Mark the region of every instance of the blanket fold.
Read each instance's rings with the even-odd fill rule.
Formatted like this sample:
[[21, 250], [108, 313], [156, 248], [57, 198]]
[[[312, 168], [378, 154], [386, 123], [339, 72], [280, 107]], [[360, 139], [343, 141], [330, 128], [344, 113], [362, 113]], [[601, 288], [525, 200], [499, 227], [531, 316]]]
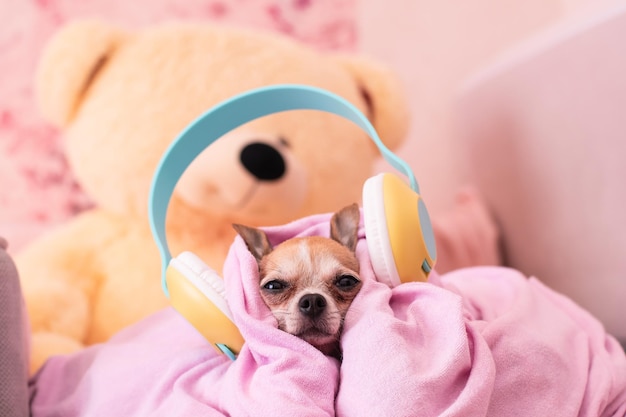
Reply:
[[[463, 269], [438, 277], [434, 272], [429, 283], [408, 283], [392, 289], [376, 281], [370, 265], [363, 229], [357, 248], [363, 286], [347, 314], [342, 338], [343, 362], [325, 356], [304, 341], [277, 329], [274, 318], [259, 296], [257, 263], [238, 237], [233, 244], [224, 267], [226, 290], [233, 316], [246, 341], [236, 362], [216, 353], [192, 327], [172, 309], [166, 309], [125, 330], [105, 344], [94, 346], [72, 356], [52, 358], [31, 381], [32, 416], [222, 416], [372, 416], [510, 416], [527, 415], [573, 416], [626, 415], [626, 357], [617, 342], [606, 333], [599, 322], [568, 299], [511, 269], [490, 267]], [[272, 244], [295, 236], [328, 235], [329, 214], [306, 218], [285, 226], [265, 229]]]

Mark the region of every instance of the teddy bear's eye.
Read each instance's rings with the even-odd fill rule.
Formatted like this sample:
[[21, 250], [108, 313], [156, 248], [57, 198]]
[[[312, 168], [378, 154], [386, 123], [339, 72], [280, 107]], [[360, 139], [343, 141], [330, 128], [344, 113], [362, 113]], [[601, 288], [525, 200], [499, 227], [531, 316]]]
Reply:
[[278, 140], [280, 145], [285, 147], [288, 148], [290, 147], [290, 143], [285, 138], [281, 136]]

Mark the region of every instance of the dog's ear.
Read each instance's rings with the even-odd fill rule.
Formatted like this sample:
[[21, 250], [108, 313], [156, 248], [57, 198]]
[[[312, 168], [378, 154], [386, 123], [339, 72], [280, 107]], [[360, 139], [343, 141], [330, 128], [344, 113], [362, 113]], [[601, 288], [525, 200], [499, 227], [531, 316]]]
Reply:
[[265, 254], [266, 255], [270, 253], [273, 249], [266, 235], [262, 230], [238, 224], [233, 224], [233, 227], [242, 238], [250, 251], [259, 263]]
[[342, 209], [333, 215], [330, 225], [330, 235], [332, 239], [347, 247], [352, 251], [355, 251], [358, 239], [358, 231], [360, 220], [360, 215], [359, 206], [355, 203]]

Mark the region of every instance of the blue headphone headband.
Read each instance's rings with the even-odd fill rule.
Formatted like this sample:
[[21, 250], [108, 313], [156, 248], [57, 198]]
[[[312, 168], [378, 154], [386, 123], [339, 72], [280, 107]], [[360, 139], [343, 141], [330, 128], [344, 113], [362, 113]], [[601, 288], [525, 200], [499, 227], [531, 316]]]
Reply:
[[394, 154], [386, 147], [369, 121], [352, 103], [333, 93], [319, 88], [301, 85], [276, 85], [251, 90], [227, 100], [207, 111], [186, 127], [172, 143], [161, 159], [153, 178], [149, 200], [149, 220], [153, 236], [158, 246], [162, 263], [162, 284], [164, 292], [169, 296], [165, 278], [165, 272], [171, 259], [171, 254], [166, 240], [165, 229], [166, 214], [172, 193], [178, 181], [191, 162], [206, 148], [225, 134], [246, 123], [261, 117], [280, 112], [295, 110], [317, 110], [339, 115], [351, 121], [364, 130], [375, 143], [385, 160], [396, 169], [407, 176], [411, 187], [415, 192], [419, 193], [419, 188], [413, 172], [407, 163]]

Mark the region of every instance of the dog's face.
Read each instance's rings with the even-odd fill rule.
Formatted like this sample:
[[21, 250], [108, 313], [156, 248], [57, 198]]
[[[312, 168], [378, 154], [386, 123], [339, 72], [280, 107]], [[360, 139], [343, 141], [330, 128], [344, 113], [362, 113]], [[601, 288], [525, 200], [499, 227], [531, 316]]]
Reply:
[[346, 312], [361, 287], [359, 276], [359, 264], [354, 252], [356, 247], [358, 226], [360, 217], [358, 206], [354, 204], [343, 209], [334, 215], [331, 221], [331, 238], [315, 237], [294, 238], [286, 241], [272, 248], [265, 234], [261, 230], [239, 225], [233, 225], [259, 263], [260, 279], [260, 291], [262, 298], [277, 319], [279, 328], [303, 339], [328, 355], [339, 356], [339, 340]]

